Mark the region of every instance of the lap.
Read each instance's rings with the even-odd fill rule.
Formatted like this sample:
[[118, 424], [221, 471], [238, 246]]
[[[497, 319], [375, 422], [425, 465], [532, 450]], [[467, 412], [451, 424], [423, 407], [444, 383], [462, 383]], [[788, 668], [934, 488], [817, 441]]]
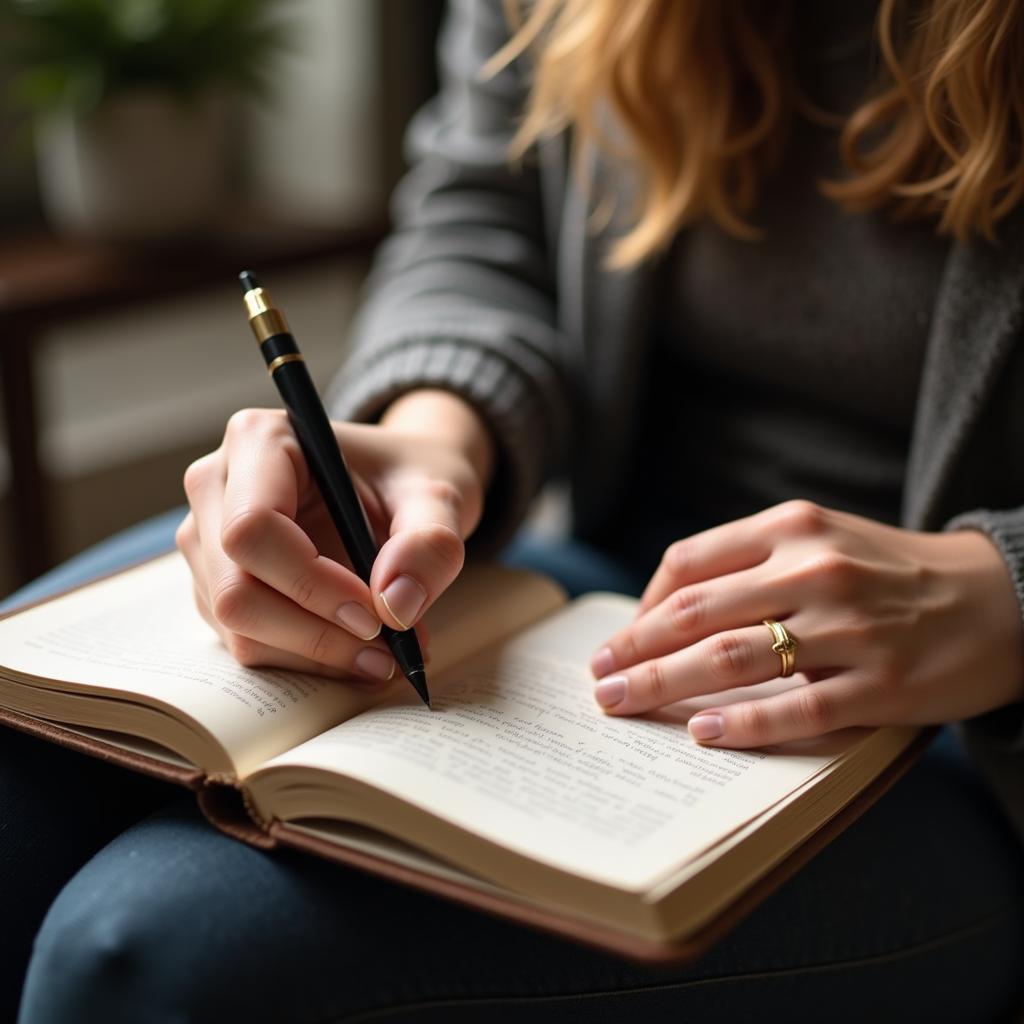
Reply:
[[93, 858], [60, 894], [40, 934], [26, 988], [25, 1021], [126, 1020], [386, 1021], [615, 1021], [630, 1013], [650, 1022], [686, 1020], [889, 1021], [980, 1021], [1005, 1019], [1017, 1003], [1022, 944], [1020, 861], [1008, 832], [955, 752], [938, 745], [880, 802], [693, 967], [656, 971], [585, 949], [300, 854], [255, 851], [211, 830], [185, 799], [132, 827]]
[[[883, 800], [751, 915], [700, 962], [686, 969], [653, 970], [600, 954], [301, 855], [255, 851], [211, 830], [199, 816], [190, 796], [176, 800], [122, 832], [83, 867], [56, 899], [40, 932], [26, 987], [22, 1021], [224, 1019], [243, 1015], [257, 1021], [418, 1021], [618, 1020], [631, 1013], [647, 1021], [780, 1019], [798, 1020], [988, 1020], [1008, 1016], [1020, 997], [1017, 966], [1024, 959], [1022, 870], [1018, 846], [948, 733]], [[566, 577], [565, 559], [574, 566], [570, 589], [637, 588], [635, 573], [579, 546], [526, 550], [520, 544], [514, 557]]]
[[[0, 933], [0, 1021], [13, 1019], [34, 936], [51, 902], [70, 877], [106, 843], [177, 794], [176, 789], [10, 729], [0, 730], [0, 906], [2, 910]], [[59, 567], [2, 602], [5, 611], [173, 546], [173, 531], [184, 512], [179, 509], [124, 533]]]
[[105, 844], [173, 796], [176, 789], [11, 730], [0, 730], [0, 923], [0, 1020], [13, 1020], [33, 938], [52, 900], [69, 878]]

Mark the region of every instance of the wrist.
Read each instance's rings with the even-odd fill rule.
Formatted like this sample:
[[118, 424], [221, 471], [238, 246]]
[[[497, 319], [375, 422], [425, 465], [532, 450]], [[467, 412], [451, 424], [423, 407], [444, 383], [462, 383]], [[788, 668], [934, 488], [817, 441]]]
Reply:
[[928, 536], [941, 543], [945, 566], [958, 575], [964, 588], [965, 606], [972, 611], [975, 619], [973, 626], [979, 636], [986, 636], [991, 659], [990, 670], [994, 676], [1004, 678], [1003, 698], [996, 705], [1024, 700], [1024, 633], [1021, 610], [1009, 566], [995, 541], [983, 530], [971, 527]]
[[380, 426], [386, 429], [411, 434], [424, 439], [431, 439], [464, 456], [478, 478], [482, 492], [486, 490], [493, 474], [496, 453], [491, 433], [482, 417], [472, 405], [455, 393], [440, 389], [424, 388], [408, 392], [397, 399], [386, 409], [380, 420]]

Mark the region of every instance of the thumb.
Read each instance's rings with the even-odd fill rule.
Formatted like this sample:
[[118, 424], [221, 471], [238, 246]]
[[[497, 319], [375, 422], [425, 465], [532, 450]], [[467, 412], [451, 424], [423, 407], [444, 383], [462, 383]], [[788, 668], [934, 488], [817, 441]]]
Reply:
[[444, 590], [454, 581], [464, 564], [465, 551], [460, 524], [459, 508], [461, 503], [454, 487], [431, 481], [402, 497], [391, 523], [391, 535], [379, 551], [372, 570], [370, 586], [377, 614], [385, 624], [397, 629], [410, 629]]

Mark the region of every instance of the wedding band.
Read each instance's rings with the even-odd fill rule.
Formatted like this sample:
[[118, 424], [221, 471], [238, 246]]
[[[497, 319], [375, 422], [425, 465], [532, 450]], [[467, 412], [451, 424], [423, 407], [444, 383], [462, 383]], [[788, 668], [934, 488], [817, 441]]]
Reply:
[[780, 655], [782, 669], [780, 677], [789, 677], [794, 673], [795, 665], [795, 654], [797, 647], [796, 641], [783, 625], [775, 620], [766, 619], [762, 622], [771, 630], [774, 642], [771, 649]]

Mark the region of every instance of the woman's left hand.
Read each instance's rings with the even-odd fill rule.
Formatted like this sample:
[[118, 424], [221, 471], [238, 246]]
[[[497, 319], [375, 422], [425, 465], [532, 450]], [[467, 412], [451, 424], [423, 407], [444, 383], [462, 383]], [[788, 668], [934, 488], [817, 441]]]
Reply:
[[970, 717], [1024, 698], [1024, 638], [1020, 608], [1005, 561], [989, 538], [977, 530], [931, 533], [909, 531], [795, 500], [670, 545], [646, 589], [635, 621], [610, 639], [592, 658], [597, 700], [609, 714], [632, 716], [685, 699], [768, 681], [780, 675], [781, 662], [765, 619], [779, 620], [796, 640], [794, 687], [786, 691], [704, 710], [689, 720], [694, 738], [723, 747], [747, 748], [809, 737], [849, 726], [938, 723]]

